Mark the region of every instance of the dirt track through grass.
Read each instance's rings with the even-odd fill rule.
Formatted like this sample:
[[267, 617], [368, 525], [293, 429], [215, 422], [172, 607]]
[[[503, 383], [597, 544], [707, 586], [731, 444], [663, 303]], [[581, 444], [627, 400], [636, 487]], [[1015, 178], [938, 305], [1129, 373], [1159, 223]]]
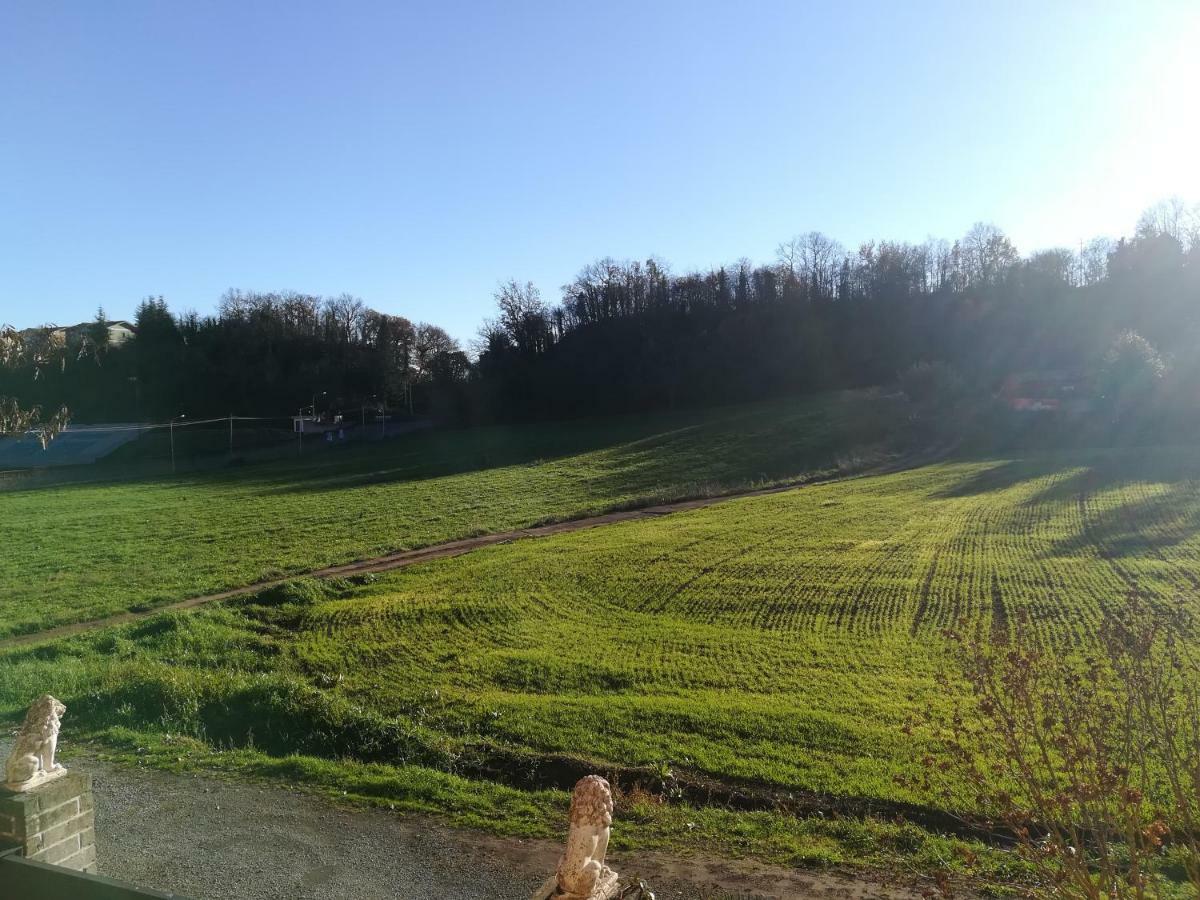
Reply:
[[779, 485], [861, 466], [863, 459], [877, 458], [897, 416], [897, 400], [869, 393], [781, 400], [747, 407], [573, 422], [426, 433], [371, 446], [344, 447], [300, 459], [164, 478], [91, 480], [23, 479], [0, 484], [0, 638], [143, 611], [325, 569], [491, 534], [507, 534], [543, 524], [686, 499]]
[[[26, 634], [0, 639], [0, 650], [42, 643], [86, 632], [134, 622], [166, 612], [187, 610], [210, 603], [248, 595], [287, 583], [300, 577], [325, 578], [341, 578], [392, 571], [427, 562], [459, 556], [481, 548], [520, 540], [545, 537], [642, 519], [656, 518], [674, 513], [699, 509], [733, 499], [771, 495], [812, 484], [845, 479], [832, 478], [731, 493], [609, 513], [443, 543], [319, 569], [284, 578], [258, 582], [229, 590], [197, 596], [149, 610], [130, 611]], [[915, 463], [911, 459], [848, 478], [899, 470]]]

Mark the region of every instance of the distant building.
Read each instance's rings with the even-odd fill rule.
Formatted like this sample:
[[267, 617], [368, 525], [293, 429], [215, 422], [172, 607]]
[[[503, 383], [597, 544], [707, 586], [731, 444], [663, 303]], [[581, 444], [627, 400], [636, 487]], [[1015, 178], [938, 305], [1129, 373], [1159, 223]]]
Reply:
[[301, 415], [293, 416], [293, 433], [316, 434], [340, 431], [343, 427], [343, 415], [339, 415], [314, 417], [310, 415]]
[[[79, 343], [86, 337], [96, 325], [94, 321], [81, 323], [69, 326], [51, 326], [46, 329], [28, 329], [22, 333], [28, 337], [40, 333], [48, 333], [51, 338], [68, 346]], [[107, 322], [108, 344], [113, 347], [121, 345], [136, 335], [136, 326], [126, 320], [113, 320]]]
[[1050, 371], [1015, 373], [1006, 379], [998, 394], [999, 399], [1011, 410], [1025, 412], [1069, 412], [1074, 413], [1087, 412], [1091, 406], [1087, 382], [1081, 376], [1067, 372]]
[[136, 335], [136, 329], [133, 324], [123, 320], [117, 320], [108, 322], [109, 345], [118, 346]]

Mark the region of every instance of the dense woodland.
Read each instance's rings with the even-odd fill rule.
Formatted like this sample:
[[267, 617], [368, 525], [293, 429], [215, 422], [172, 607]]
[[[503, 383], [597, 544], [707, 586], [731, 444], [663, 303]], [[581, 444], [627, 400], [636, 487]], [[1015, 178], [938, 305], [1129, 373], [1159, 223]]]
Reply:
[[[120, 346], [107, 346], [103, 314], [60, 348], [35, 347], [0, 375], [0, 393], [47, 409], [66, 404], [78, 421], [160, 420], [177, 415], [288, 416], [305, 407], [357, 409], [364, 404], [451, 421], [517, 420], [743, 401], [787, 393], [890, 383], [914, 366], [936, 363], [969, 391], [990, 396], [1013, 374], [1056, 372], [1100, 394], [1115, 376], [1153, 381], [1155, 394], [1191, 408], [1200, 398], [1200, 209], [1169, 200], [1146, 211], [1132, 237], [1022, 255], [999, 229], [980, 223], [956, 241], [869, 241], [851, 252], [817, 231], [781, 243], [772, 264], [737, 263], [701, 272], [672, 273], [664, 262], [599, 260], [587, 266], [548, 304], [533, 285], [513, 280], [497, 289], [497, 315], [484, 324], [474, 345], [465, 349], [439, 327], [370, 309], [356, 297], [229, 291], [211, 316], [173, 312], [161, 297], [143, 300], [135, 314], [136, 337]], [[26, 334], [27, 349], [45, 337]]]

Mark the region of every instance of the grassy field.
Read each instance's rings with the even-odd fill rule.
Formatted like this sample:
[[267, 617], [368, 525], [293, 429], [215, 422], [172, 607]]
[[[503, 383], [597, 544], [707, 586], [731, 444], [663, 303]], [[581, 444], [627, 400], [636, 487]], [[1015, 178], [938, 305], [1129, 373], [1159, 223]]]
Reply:
[[[939, 812], [970, 809], [968, 796], [944, 805], [903, 781], [934, 748], [903, 732], [907, 720], [947, 710], [954, 699], [934, 681], [948, 658], [940, 629], [963, 618], [986, 629], [1005, 630], [1024, 609], [1044, 639], [1071, 651], [1087, 647], [1104, 612], [1120, 605], [1132, 583], [1156, 598], [1195, 592], [1200, 571], [1200, 463], [1190, 451], [1139, 450], [939, 465], [726, 503], [690, 513], [494, 548], [357, 583], [298, 583], [195, 613], [177, 614], [0, 657], [8, 675], [0, 687], [0, 704], [14, 716], [31, 695], [49, 689], [67, 701], [77, 730], [166, 766], [208, 766], [279, 778], [407, 809], [435, 810], [457, 822], [516, 833], [545, 834], [562, 816], [568, 783], [583, 769], [610, 772], [621, 783], [657, 783], [659, 799], [639, 791], [623, 798], [618, 839], [628, 845], [749, 853], [781, 862], [955, 867], [954, 841], [891, 819], [897, 811], [928, 824]], [[761, 811], [730, 811], [723, 800], [733, 791], [763, 799]], [[1003, 878], [1008, 856], [983, 854], [978, 865]], [[809, 816], [813, 804], [850, 817]]]
[[105, 479], [91, 470], [58, 474], [49, 479], [9, 479], [0, 495], [0, 636], [139, 608], [402, 549], [632, 505], [795, 479], [836, 468], [858, 449], [882, 441], [898, 414], [896, 400], [860, 393], [688, 413], [420, 434], [383, 443], [335, 448], [297, 458], [176, 477]]

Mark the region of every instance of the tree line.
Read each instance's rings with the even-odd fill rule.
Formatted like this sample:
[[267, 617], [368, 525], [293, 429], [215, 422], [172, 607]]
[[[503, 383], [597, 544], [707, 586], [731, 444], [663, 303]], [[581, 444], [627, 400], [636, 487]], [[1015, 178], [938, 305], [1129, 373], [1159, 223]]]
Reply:
[[1200, 209], [1169, 200], [1146, 211], [1132, 236], [1115, 241], [1096, 239], [1076, 249], [1050, 249], [1022, 257], [1007, 236], [992, 225], [976, 224], [959, 241], [870, 241], [851, 251], [817, 231], [780, 243], [773, 263], [757, 266], [747, 262], [673, 276], [662, 261], [622, 262], [605, 259], [584, 267], [553, 306], [544, 302], [534, 284], [511, 281], [496, 291], [497, 315], [481, 330], [473, 372], [480, 407], [535, 417], [738, 401], [783, 393], [886, 384], [913, 366], [935, 362], [952, 368], [973, 391], [988, 394], [1018, 373], [1057, 373], [1092, 391], [1099, 390], [1115, 351], [1128, 363], [1135, 350], [1151, 354], [1145, 365], [1171, 373], [1175, 397], [1200, 396], [1200, 377], [1192, 350], [1200, 333]]
[[14, 394], [36, 407], [64, 401], [78, 421], [161, 420], [176, 416], [275, 415], [310, 414], [315, 401], [318, 413], [351, 405], [390, 409], [388, 414], [423, 413], [447, 406], [440, 394], [466, 382], [471, 368], [469, 358], [443, 328], [372, 310], [349, 294], [328, 298], [291, 292], [269, 293], [230, 290], [220, 300], [215, 315], [173, 314], [162, 297], [144, 299], [133, 317], [134, 338], [116, 345], [110, 343], [107, 317], [102, 309], [88, 327], [56, 335], [52, 329], [32, 329], [19, 337], [35, 349], [0, 374], [0, 394]]
[[1148, 209], [1131, 236], [1021, 255], [1007, 236], [993, 225], [977, 224], [956, 241], [869, 241], [850, 251], [820, 232], [804, 233], [780, 244], [769, 264], [740, 261], [704, 271], [673, 273], [663, 260], [621, 261], [605, 258], [585, 266], [551, 304], [532, 283], [511, 280], [497, 288], [495, 313], [466, 350], [440, 327], [372, 310], [356, 297], [228, 291], [212, 315], [173, 314], [162, 298], [148, 298], [136, 310], [134, 339], [108, 347], [105, 314], [55, 352], [31, 352], [0, 374], [0, 393], [47, 409], [66, 404], [78, 418], [94, 421], [163, 418], [175, 415], [285, 415], [307, 406], [335, 408], [368, 404], [456, 422], [550, 418], [752, 400], [782, 394], [889, 383], [911, 367], [937, 362], [978, 392], [994, 391], [1015, 373], [1056, 372], [1098, 386], [1114, 352], [1147, 356], [1177, 402], [1200, 401], [1200, 362], [1192, 350], [1200, 333], [1200, 210], [1175, 200]]

